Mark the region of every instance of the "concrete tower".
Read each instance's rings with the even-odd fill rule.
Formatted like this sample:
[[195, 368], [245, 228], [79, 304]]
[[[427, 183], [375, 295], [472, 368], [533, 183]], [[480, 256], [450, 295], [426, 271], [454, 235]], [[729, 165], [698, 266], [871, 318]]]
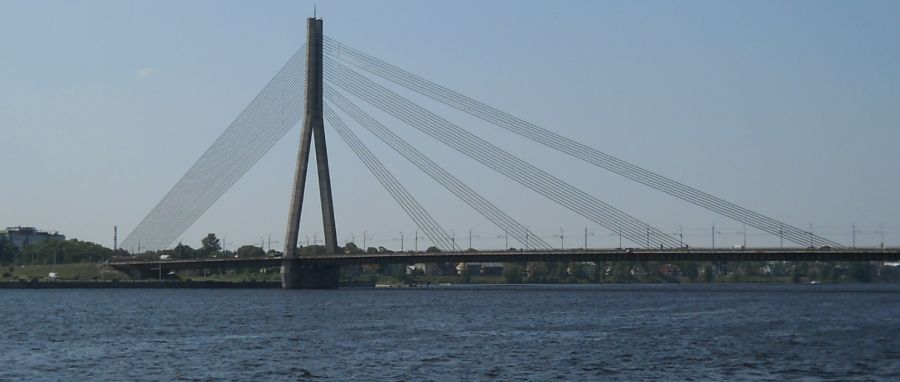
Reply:
[[311, 145], [311, 140], [315, 139], [315, 149], [326, 250], [330, 255], [338, 251], [330, 178], [324, 129], [323, 104], [323, 20], [314, 18], [308, 18], [307, 65], [306, 90], [306, 106], [289, 213], [282, 270], [282, 284], [285, 289], [338, 288], [339, 267], [306, 267], [301, 264], [296, 253], [309, 157]]

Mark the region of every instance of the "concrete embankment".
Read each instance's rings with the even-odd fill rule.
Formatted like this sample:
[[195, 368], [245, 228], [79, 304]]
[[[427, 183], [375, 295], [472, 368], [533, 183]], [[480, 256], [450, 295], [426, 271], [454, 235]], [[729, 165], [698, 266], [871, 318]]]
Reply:
[[281, 288], [281, 282], [261, 281], [231, 282], [209, 281], [96, 281], [9, 281], [0, 283], [0, 289], [85, 289], [150, 288], [183, 288], [206, 289], [268, 289]]

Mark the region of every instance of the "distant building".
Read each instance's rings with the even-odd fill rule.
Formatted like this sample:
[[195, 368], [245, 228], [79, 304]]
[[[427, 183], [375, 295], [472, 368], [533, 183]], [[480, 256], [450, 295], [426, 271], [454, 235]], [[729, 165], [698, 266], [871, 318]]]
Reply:
[[456, 265], [451, 263], [417, 263], [412, 266], [414, 270], [421, 273], [425, 275], [436, 276], [443, 276], [456, 275], [457, 273]]
[[467, 272], [471, 275], [502, 275], [504, 268], [504, 263], [487, 262], [485, 263], [459, 263], [456, 267], [457, 274], [461, 275], [465, 272]]
[[6, 240], [21, 249], [30, 244], [36, 244], [46, 240], [61, 241], [65, 241], [65, 236], [57, 233], [50, 233], [46, 231], [39, 230], [34, 227], [9, 227], [4, 231], [0, 231], [0, 236], [4, 236]]

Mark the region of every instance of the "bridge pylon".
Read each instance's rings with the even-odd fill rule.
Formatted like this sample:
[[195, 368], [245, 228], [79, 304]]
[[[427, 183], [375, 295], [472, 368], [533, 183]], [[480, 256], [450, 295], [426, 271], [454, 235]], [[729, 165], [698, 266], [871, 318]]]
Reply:
[[328, 254], [335, 254], [338, 250], [331, 186], [324, 129], [323, 102], [323, 21], [314, 17], [308, 19], [308, 26], [306, 93], [305, 112], [290, 205], [282, 269], [282, 286], [286, 289], [323, 289], [338, 288], [339, 267], [317, 267], [313, 268], [302, 266], [297, 258], [297, 247], [305, 185], [311, 145], [311, 141], [315, 139], [315, 152], [326, 250]]

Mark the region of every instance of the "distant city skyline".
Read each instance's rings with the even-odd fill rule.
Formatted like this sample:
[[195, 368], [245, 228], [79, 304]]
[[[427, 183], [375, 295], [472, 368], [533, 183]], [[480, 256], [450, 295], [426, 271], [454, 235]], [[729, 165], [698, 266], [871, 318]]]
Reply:
[[[900, 5], [893, 2], [639, 2], [405, 2], [381, 3], [346, 1], [318, 5], [326, 35], [543, 127], [722, 198], [844, 244], [873, 245], [900, 245], [900, 181], [896, 166], [900, 158], [900, 25], [896, 20]], [[0, 227], [31, 226], [112, 247], [113, 226], [118, 226], [120, 243], [305, 40], [305, 18], [312, 16], [313, 2], [117, 2], [113, 1], [47, 2], [6, 1], [0, 4], [0, 33], [11, 37], [0, 43], [5, 53], [0, 63], [0, 160], [5, 164], [0, 192]], [[454, 122], [622, 210], [694, 246], [709, 246], [714, 232], [717, 247], [743, 243], [744, 225], [459, 114], [442, 109]], [[180, 238], [195, 248], [208, 232], [217, 233], [226, 248], [261, 243], [281, 251], [299, 133], [297, 126]], [[618, 247], [619, 236], [535, 194], [391, 119], [384, 120], [411, 142], [552, 245]], [[415, 226], [326, 123], [339, 240], [394, 249], [413, 247]], [[355, 130], [461, 246], [468, 246], [470, 229], [475, 248], [502, 248], [506, 242], [503, 233], [373, 137]], [[315, 174], [310, 172], [299, 241], [323, 241]], [[747, 228], [749, 245], [778, 245], [780, 238]], [[419, 250], [430, 245], [419, 233]], [[415, 99], [430, 108], [435, 102]]]

